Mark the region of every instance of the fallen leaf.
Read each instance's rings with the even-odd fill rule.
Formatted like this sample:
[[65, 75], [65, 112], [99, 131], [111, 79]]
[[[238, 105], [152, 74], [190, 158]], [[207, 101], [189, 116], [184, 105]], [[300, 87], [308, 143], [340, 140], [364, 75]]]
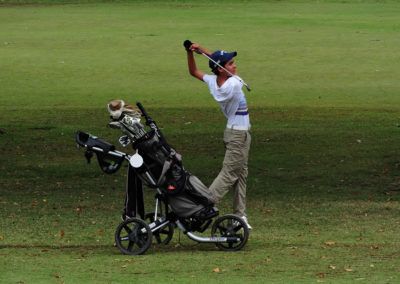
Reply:
[[325, 274], [323, 273], [319, 273], [315, 275], [320, 278], [325, 278]]
[[2, 238], [4, 237], [0, 235], [0, 240], [4, 239]]
[[120, 266], [123, 268], [127, 268], [127, 265], [122, 265], [124, 266]]
[[82, 207], [78, 207], [77, 206], [76, 211], [80, 212], [84, 209]]
[[220, 271], [220, 269], [218, 267], [214, 269], [213, 272], [219, 273]]
[[268, 258], [264, 260], [267, 262], [271, 262], [273, 260]]
[[298, 237], [302, 237], [302, 234], [297, 234]]
[[41, 252], [47, 252], [49, 250], [45, 249], [42, 249]]
[[32, 203], [31, 201], [30, 206], [37, 206], [37, 202], [35, 201], [33, 202]]
[[370, 268], [374, 268], [375, 267], [373, 263], [372, 265], [371, 263]]
[[63, 231], [62, 232], [61, 230], [60, 235], [62, 238], [65, 234], [65, 232]]
[[98, 231], [99, 236], [100, 235], [104, 233], [104, 230], [99, 230], [101, 231]]
[[326, 281], [324, 280], [317, 280], [318, 283], [326, 283]]
[[320, 233], [318, 232], [314, 232], [315, 235], [320, 235]]
[[267, 210], [262, 213], [264, 214], [268, 214], [272, 212], [272, 210]]
[[390, 169], [386, 168], [382, 170], [382, 174], [386, 174], [390, 171], [388, 170]]
[[374, 246], [370, 246], [370, 249], [378, 249], [381, 247], [376, 245]]
[[345, 269], [346, 272], [352, 272], [354, 270], [352, 269]]
[[338, 244], [335, 242], [325, 242], [326, 246], [327, 244], [328, 246]]
[[332, 269], [334, 269], [332, 270], [336, 269], [336, 266], [330, 266], [327, 268]]
[[59, 186], [61, 185], [61, 182], [59, 181], [55, 183]]
[[58, 274], [57, 273], [55, 277], [58, 279], [62, 277]]

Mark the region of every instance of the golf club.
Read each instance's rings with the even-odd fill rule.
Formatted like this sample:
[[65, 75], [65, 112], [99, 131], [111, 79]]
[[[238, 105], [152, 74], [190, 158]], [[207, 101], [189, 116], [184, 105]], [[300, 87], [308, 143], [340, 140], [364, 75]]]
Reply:
[[[249, 85], [242, 79], [238, 76], [233, 74], [217, 62], [215, 61], [207, 55], [200, 50], [196, 48], [196, 52], [199, 54], [201, 54], [211, 61], [224, 70], [230, 75], [241, 82], [246, 88], [249, 91], [251, 91], [251, 89]], [[183, 44], [187, 51], [189, 49], [192, 44], [193, 43], [189, 40], [185, 40]]]

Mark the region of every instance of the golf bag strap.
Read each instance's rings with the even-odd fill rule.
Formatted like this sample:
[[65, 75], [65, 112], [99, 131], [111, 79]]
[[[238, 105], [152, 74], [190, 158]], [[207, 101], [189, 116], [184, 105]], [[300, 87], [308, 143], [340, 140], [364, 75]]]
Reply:
[[137, 214], [140, 218], [144, 220], [145, 216], [144, 203], [143, 190], [142, 181], [138, 177], [136, 173], [134, 168], [129, 165], [128, 168], [128, 178], [126, 188], [125, 210], [125, 214], [131, 217], [136, 217]]

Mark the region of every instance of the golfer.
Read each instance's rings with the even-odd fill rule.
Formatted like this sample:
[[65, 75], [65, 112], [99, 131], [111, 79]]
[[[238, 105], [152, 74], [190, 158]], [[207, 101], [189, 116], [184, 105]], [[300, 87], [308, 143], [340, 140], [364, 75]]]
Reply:
[[[216, 51], [212, 53], [206, 50], [196, 43], [193, 43], [187, 50], [187, 56], [189, 72], [191, 75], [204, 82], [208, 85], [210, 93], [219, 104], [223, 113], [227, 119], [227, 124], [224, 133], [224, 144], [226, 150], [222, 168], [219, 174], [209, 188], [214, 192], [216, 202], [219, 202], [233, 186], [234, 192], [233, 213], [241, 217], [247, 225], [248, 229], [252, 229], [246, 217], [246, 186], [248, 171], [248, 156], [251, 142], [250, 129], [250, 123], [246, 99], [242, 90], [243, 82], [235, 76], [237, 76], [236, 66], [233, 59], [237, 54], [236, 52]], [[197, 69], [194, 57], [193, 52], [205, 54], [212, 59], [208, 62], [211, 70], [215, 75], [209, 75], [202, 72]], [[218, 64], [225, 68], [221, 68]]]

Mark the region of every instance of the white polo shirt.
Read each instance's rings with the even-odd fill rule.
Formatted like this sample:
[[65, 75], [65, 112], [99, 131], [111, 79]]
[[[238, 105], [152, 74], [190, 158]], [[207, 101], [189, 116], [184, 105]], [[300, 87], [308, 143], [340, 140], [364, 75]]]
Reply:
[[250, 128], [250, 123], [247, 105], [247, 103], [244, 92], [242, 90], [243, 84], [238, 80], [233, 77], [228, 78], [221, 87], [218, 86], [217, 81], [217, 76], [205, 74], [203, 77], [203, 80], [208, 86], [211, 94], [214, 98], [219, 104], [223, 113], [226, 117], [228, 121], [226, 122], [230, 126], [237, 126], [246, 128]]

